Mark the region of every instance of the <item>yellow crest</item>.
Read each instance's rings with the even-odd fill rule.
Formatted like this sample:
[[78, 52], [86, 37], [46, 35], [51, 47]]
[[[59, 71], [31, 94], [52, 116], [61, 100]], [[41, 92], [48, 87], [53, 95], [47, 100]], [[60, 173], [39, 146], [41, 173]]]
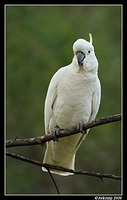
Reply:
[[92, 34], [90, 33], [89, 32], [90, 42], [92, 45]]

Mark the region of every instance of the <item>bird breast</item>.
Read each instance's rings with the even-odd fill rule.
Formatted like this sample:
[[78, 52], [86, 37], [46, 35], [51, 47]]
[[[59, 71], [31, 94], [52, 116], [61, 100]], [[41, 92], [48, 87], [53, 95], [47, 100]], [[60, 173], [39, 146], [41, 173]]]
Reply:
[[85, 82], [79, 77], [71, 77], [71, 74], [67, 75], [67, 72], [66, 75], [60, 82], [57, 89], [57, 97], [53, 107], [53, 113], [55, 120], [57, 124], [60, 128], [69, 128], [70, 126], [74, 126], [79, 120], [83, 120], [84, 122], [88, 122], [91, 114], [91, 105], [93, 86]]

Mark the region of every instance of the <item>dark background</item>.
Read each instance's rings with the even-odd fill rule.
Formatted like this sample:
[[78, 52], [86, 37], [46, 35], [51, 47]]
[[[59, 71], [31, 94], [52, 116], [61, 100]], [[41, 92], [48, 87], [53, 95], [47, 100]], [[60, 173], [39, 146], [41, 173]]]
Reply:
[[[98, 73], [102, 88], [102, 92], [101, 103], [97, 118], [111, 115], [121, 113], [121, 6], [6, 6], [5, 20], [6, 30], [6, 139], [23, 138], [34, 137], [44, 135], [44, 103], [49, 82], [54, 73], [60, 68], [71, 63], [73, 56], [72, 44], [79, 38], [83, 38], [89, 41], [89, 33], [92, 33], [95, 52], [99, 62], [99, 71]], [[75, 169], [91, 171], [121, 175], [121, 129], [120, 122], [113, 123], [97, 127], [91, 129], [86, 139], [81, 145], [77, 153]], [[40, 167], [36, 166], [11, 158], [7, 158], [6, 163], [6, 194], [55, 194], [56, 190], [48, 173], [43, 172]], [[104, 179], [104, 184], [100, 179], [93, 177], [76, 175], [65, 177], [54, 175], [54, 177], [61, 193], [64, 194], [121, 194], [121, 182], [116, 180], [108, 179]], [[42, 162], [45, 149], [45, 146], [15, 147], [11, 148], [10, 151]]]

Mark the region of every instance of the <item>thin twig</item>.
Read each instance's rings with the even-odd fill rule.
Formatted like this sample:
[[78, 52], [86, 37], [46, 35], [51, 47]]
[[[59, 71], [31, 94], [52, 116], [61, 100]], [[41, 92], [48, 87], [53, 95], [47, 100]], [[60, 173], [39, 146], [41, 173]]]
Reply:
[[60, 192], [56, 183], [55, 178], [54, 180], [53, 176], [50, 171], [48, 167], [47, 169], [49, 174], [54, 184], [58, 194], [60, 194]]
[[75, 174], [82, 175], [86, 175], [100, 178], [102, 180], [104, 178], [108, 178], [117, 180], [121, 180], [121, 177], [119, 176], [108, 174], [104, 174], [96, 172], [83, 171], [79, 170], [74, 170], [66, 168], [59, 166], [51, 165], [47, 164], [43, 164], [43, 163], [38, 161], [32, 160], [23, 156], [12, 153], [6, 152], [6, 155], [10, 157], [15, 158], [19, 160], [21, 160], [35, 165], [39, 166], [43, 167], [42, 166], [46, 168], [47, 169], [54, 169], [62, 171], [69, 172]]
[[[54, 139], [52, 134], [48, 134], [48, 135], [31, 138], [21, 139], [16, 139], [16, 138], [11, 140], [7, 140], [6, 142], [6, 146], [7, 148], [9, 147], [20, 146], [37, 145], [44, 144], [46, 142]], [[93, 127], [109, 123], [119, 121], [121, 120], [121, 114], [116, 114], [118, 115], [114, 115], [106, 117], [105, 117], [89, 122], [85, 124], [84, 125], [84, 130], [86, 130], [90, 128], [94, 128]], [[59, 138], [72, 135], [75, 134], [76, 134], [80, 131], [77, 128], [77, 126], [73, 126], [68, 129], [60, 130], [60, 133], [58, 137]]]

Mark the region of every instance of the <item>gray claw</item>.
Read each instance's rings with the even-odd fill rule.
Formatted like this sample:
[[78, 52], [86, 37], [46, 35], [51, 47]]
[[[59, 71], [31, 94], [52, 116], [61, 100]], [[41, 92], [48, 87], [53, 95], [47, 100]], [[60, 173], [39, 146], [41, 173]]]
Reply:
[[57, 125], [55, 128], [54, 127], [52, 133], [53, 135], [54, 140], [53, 138], [54, 143], [56, 140], [58, 142], [59, 141], [58, 138], [60, 130], [60, 129]]
[[80, 130], [78, 131], [82, 133], [86, 132], [84, 129], [84, 122], [83, 121], [79, 121], [77, 124], [77, 129]]

